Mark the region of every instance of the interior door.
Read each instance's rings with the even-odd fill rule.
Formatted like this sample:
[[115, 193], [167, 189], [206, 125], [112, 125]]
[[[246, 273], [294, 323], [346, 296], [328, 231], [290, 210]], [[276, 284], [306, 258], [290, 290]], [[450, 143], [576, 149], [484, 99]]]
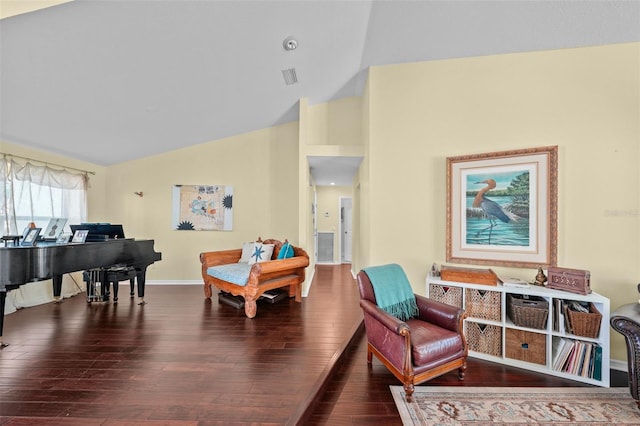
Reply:
[[341, 230], [341, 262], [346, 263], [351, 263], [352, 259], [352, 197], [340, 197], [340, 206], [341, 218], [340, 222]]

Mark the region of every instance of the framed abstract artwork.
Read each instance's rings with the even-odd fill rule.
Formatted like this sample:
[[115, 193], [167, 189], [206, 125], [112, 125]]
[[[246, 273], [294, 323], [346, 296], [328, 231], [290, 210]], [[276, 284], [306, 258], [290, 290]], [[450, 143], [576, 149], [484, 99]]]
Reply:
[[545, 147], [453, 157], [447, 158], [447, 226], [446, 259], [450, 262], [517, 267], [555, 266], [557, 259], [557, 146]]
[[228, 231], [232, 230], [233, 196], [233, 187], [228, 185], [173, 185], [173, 200], [172, 225], [174, 230], [217, 230]]

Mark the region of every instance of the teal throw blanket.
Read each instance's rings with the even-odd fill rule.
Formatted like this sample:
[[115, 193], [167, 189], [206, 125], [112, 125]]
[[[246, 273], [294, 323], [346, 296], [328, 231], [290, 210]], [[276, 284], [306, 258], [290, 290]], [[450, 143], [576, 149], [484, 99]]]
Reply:
[[378, 306], [386, 312], [394, 316], [403, 321], [407, 320], [418, 315], [418, 309], [412, 288], [401, 266], [397, 264], [384, 265], [369, 267], [363, 269], [369, 278], [373, 288]]

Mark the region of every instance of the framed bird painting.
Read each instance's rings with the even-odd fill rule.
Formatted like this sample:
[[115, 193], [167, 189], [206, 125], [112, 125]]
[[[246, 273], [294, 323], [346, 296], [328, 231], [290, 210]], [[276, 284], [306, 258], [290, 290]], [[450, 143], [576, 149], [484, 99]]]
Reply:
[[556, 266], [557, 250], [557, 146], [553, 146], [453, 157], [447, 157], [447, 262], [522, 267]]

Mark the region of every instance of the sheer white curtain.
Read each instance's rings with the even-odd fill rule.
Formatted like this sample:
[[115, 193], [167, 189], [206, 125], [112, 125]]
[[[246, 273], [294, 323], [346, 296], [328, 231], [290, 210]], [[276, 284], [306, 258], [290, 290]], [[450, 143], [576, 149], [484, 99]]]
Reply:
[[[80, 223], [86, 221], [88, 177], [86, 173], [76, 173], [66, 170], [60, 170], [44, 165], [35, 165], [28, 162], [21, 164], [14, 159], [5, 157], [0, 160], [0, 175], [4, 183], [0, 186], [0, 218], [3, 228], [3, 235], [21, 235], [30, 222], [34, 222], [37, 227], [45, 228], [50, 218], [55, 217], [68, 218], [67, 229], [70, 223]], [[21, 287], [8, 293], [4, 313], [9, 313], [23, 307], [32, 306], [53, 300], [51, 280], [21, 286]], [[82, 290], [77, 277], [66, 277], [63, 281], [63, 297], [75, 294]], [[1, 265], [2, 269], [11, 265]]]
[[35, 165], [30, 163], [20, 164], [14, 160], [4, 159], [0, 163], [0, 173], [4, 184], [0, 189], [0, 216], [3, 222], [3, 235], [20, 235], [29, 222], [35, 222], [36, 226], [44, 228], [51, 217], [63, 217], [68, 218], [68, 223], [80, 223], [86, 221], [88, 177], [86, 173], [75, 173], [65, 170], [59, 170], [46, 166]]

